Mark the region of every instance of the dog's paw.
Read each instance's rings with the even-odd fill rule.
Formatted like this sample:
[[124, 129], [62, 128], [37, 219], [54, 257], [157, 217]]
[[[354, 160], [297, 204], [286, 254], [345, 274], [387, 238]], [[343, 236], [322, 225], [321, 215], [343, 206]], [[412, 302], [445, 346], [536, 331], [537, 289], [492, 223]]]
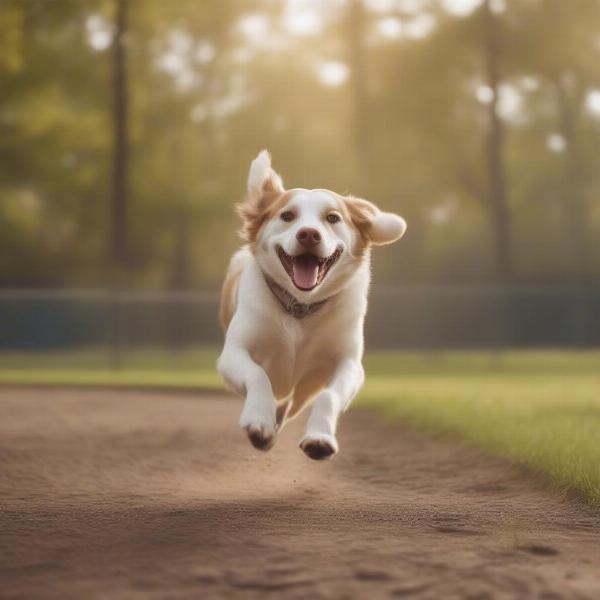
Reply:
[[240, 425], [246, 432], [250, 441], [255, 448], [264, 451], [268, 450], [275, 444], [277, 426], [276, 426], [275, 403], [269, 403], [265, 402], [261, 404], [246, 402], [240, 418]]
[[338, 445], [335, 437], [324, 434], [316, 436], [306, 436], [300, 443], [300, 447], [309, 458], [316, 460], [320, 460], [331, 459], [338, 451]]
[[263, 451], [267, 451], [271, 449], [275, 443], [276, 439], [276, 433], [274, 429], [264, 425], [249, 425], [244, 428], [252, 445], [257, 449]]

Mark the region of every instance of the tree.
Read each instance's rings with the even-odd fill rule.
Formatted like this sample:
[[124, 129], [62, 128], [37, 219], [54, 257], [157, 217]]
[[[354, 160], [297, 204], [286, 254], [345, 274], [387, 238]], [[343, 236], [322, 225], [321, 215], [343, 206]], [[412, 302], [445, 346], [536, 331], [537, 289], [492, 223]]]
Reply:
[[116, 0], [116, 15], [113, 42], [113, 133], [114, 137], [112, 194], [111, 211], [111, 253], [113, 262], [116, 266], [125, 267], [128, 262], [128, 189], [129, 158], [128, 153], [128, 123], [127, 38], [128, 0]]
[[490, 91], [491, 100], [487, 104], [486, 152], [488, 175], [488, 199], [494, 239], [494, 263], [497, 280], [504, 283], [510, 281], [513, 275], [511, 248], [511, 217], [508, 202], [507, 183], [504, 156], [504, 146], [505, 130], [498, 109], [500, 94], [501, 73], [500, 69], [502, 40], [498, 20], [491, 7], [491, 0], [485, 0], [481, 11], [483, 40], [483, 51], [485, 80]]
[[[318, 13], [317, 23], [299, 4], [266, 0], [144, 0], [63, 0], [59, 2], [4, 0], [0, 12], [0, 285], [103, 285], [126, 269], [128, 285], [176, 288], [218, 284], [229, 253], [239, 244], [232, 206], [243, 193], [249, 160], [267, 146], [289, 186], [322, 187], [364, 195], [407, 218], [411, 232], [401, 244], [383, 250], [377, 263], [378, 277], [407, 282], [522, 281], [556, 283], [591, 281], [599, 273], [600, 253], [591, 243], [600, 226], [600, 181], [594, 164], [600, 151], [600, 119], [585, 101], [600, 85], [597, 38], [598, 0], [546, 0], [483, 1], [469, 15], [452, 15], [437, 0], [391, 3], [306, 3]], [[508, 88], [521, 106], [514, 118], [504, 111]], [[300, 20], [289, 28], [286, 13], [300, 9]], [[333, 67], [334, 79], [325, 77], [324, 66]]]
[[[597, 58], [597, 35], [600, 18], [600, 4], [594, 0], [579, 0], [573, 5], [555, 0], [543, 0], [531, 6], [525, 5], [522, 10], [521, 39], [516, 51], [520, 54], [513, 59], [519, 62], [523, 69], [539, 75], [542, 84], [537, 100], [530, 108], [534, 123], [542, 123], [548, 135], [558, 135], [563, 144], [557, 150], [562, 162], [560, 188], [564, 229], [568, 242], [565, 246], [569, 256], [569, 279], [577, 283], [588, 283], [593, 276], [593, 263], [594, 249], [591, 243], [593, 220], [591, 199], [597, 186], [594, 155], [597, 150], [597, 127], [585, 108], [586, 95], [600, 86], [600, 71]], [[549, 116], [547, 106], [553, 107]], [[541, 172], [540, 177], [548, 176]]]
[[365, 32], [368, 16], [362, 0], [352, 0], [348, 5], [348, 37], [350, 73], [350, 78], [353, 102], [353, 121], [351, 125], [353, 132], [353, 141], [356, 161], [355, 168], [356, 172], [355, 183], [357, 189], [364, 190], [367, 180], [367, 175], [369, 171], [368, 120], [367, 73], [365, 41]]

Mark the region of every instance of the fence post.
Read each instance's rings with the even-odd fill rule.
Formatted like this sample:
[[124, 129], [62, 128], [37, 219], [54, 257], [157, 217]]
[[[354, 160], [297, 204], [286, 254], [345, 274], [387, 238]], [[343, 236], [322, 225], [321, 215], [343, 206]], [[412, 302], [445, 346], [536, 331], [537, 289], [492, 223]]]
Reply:
[[110, 305], [110, 364], [112, 369], [119, 370], [122, 365], [122, 337], [121, 324], [122, 326], [120, 299], [120, 292], [114, 289], [111, 294]]

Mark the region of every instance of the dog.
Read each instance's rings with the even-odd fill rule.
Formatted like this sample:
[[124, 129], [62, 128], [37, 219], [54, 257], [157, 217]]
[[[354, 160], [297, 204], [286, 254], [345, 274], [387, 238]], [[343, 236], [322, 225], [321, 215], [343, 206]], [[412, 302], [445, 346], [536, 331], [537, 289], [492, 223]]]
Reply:
[[406, 230], [405, 220], [395, 214], [381, 211], [371, 202], [322, 189], [284, 189], [282, 178], [272, 169], [270, 154], [265, 149], [251, 162], [245, 200], [236, 207], [243, 223], [241, 234], [246, 243], [232, 258], [222, 287], [220, 317], [225, 334], [224, 347], [216, 366], [227, 386], [245, 399], [240, 421], [254, 447], [266, 451], [272, 447], [284, 424], [312, 403], [304, 437], [299, 446], [309, 458], [319, 460], [333, 457], [338, 451], [336, 432], [338, 418], [347, 408], [363, 384], [363, 328], [370, 282], [370, 247], [388, 244], [400, 239]]

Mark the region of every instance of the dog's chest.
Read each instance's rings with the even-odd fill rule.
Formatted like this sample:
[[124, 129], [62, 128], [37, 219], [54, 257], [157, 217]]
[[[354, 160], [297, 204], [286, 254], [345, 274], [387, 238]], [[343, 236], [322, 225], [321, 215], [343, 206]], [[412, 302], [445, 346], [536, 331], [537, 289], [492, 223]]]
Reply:
[[252, 353], [253, 358], [265, 371], [270, 379], [274, 394], [279, 400], [287, 397], [293, 390], [299, 381], [308, 373], [317, 369], [322, 370], [332, 363], [332, 358], [337, 350], [335, 343], [327, 329], [318, 319], [311, 317], [299, 320], [293, 319], [288, 317], [271, 330], [270, 334], [255, 347]]

